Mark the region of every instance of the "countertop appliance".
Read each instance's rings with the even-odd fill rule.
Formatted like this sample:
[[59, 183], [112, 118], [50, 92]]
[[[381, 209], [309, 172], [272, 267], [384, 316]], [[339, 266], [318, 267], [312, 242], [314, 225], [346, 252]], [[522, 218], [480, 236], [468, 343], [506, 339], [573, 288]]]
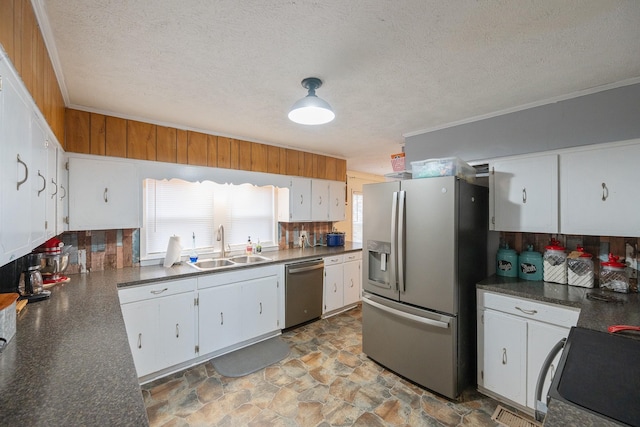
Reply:
[[41, 253], [31, 253], [25, 256], [25, 268], [20, 277], [18, 288], [21, 299], [26, 299], [31, 302], [39, 301], [48, 298], [51, 294], [51, 292], [43, 289], [43, 278], [40, 271], [41, 265]]
[[[640, 388], [640, 339], [577, 327], [573, 327], [569, 334], [549, 391], [549, 397], [578, 407], [615, 422], [633, 426], [640, 426], [640, 406], [637, 399]], [[540, 376], [545, 375], [549, 365], [543, 365]], [[547, 359], [553, 359], [553, 348]]]
[[419, 179], [364, 185], [363, 190], [363, 228], [364, 242], [363, 265], [363, 350], [370, 358], [412, 381], [452, 399], [457, 398], [466, 385], [475, 377], [475, 284], [485, 278], [487, 262], [486, 242], [488, 225], [488, 189], [451, 176]]
[[293, 263], [285, 265], [285, 329], [300, 325], [319, 318], [322, 314], [323, 292], [324, 262], [321, 258], [315, 260]]

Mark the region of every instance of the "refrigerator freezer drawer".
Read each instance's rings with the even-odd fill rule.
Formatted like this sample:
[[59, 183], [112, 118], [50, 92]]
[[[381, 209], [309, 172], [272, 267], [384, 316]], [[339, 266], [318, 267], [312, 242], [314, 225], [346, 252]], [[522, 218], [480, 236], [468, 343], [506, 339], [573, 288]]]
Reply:
[[458, 382], [456, 342], [457, 321], [456, 317], [451, 317], [407, 306], [370, 295], [363, 297], [363, 352], [372, 359], [393, 371], [425, 387], [455, 400], [460, 392]]

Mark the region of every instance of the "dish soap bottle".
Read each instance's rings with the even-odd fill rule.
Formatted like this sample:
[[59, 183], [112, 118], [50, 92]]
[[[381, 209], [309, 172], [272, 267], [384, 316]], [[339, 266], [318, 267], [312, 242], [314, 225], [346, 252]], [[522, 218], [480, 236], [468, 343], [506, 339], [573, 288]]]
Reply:
[[251, 254], [252, 256], [253, 249], [251, 240], [249, 235], [246, 248], [246, 255], [250, 256]]
[[198, 255], [195, 248], [196, 248], [195, 237], [195, 232], [193, 232], [192, 237], [192, 248], [189, 255], [190, 262], [195, 263], [198, 259]]

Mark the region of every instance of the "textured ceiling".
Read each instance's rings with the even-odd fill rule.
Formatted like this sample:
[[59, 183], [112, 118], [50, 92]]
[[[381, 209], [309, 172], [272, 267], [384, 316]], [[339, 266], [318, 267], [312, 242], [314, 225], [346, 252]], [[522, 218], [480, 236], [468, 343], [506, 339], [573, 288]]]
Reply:
[[[594, 0], [455, 0], [166, 0], [144, 1], [116, 0], [35, 0], [45, 24], [48, 47], [55, 47], [54, 58], [68, 106], [314, 152], [348, 159], [348, 169], [380, 174], [391, 172], [389, 154], [399, 152], [406, 134], [555, 98], [587, 89], [640, 77], [640, 1]], [[333, 106], [337, 119], [326, 125], [311, 127], [292, 123], [286, 118], [289, 107], [306, 93], [299, 81], [312, 75], [325, 81], [317, 94]]]

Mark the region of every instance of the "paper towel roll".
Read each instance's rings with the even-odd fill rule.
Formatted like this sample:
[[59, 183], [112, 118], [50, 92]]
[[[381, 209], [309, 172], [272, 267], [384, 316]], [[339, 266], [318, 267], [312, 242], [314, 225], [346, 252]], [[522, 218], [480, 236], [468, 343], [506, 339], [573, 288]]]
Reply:
[[169, 237], [169, 240], [165, 258], [164, 261], [164, 267], [171, 267], [175, 262], [179, 262], [180, 260], [182, 249], [180, 242], [180, 236], [174, 236]]

